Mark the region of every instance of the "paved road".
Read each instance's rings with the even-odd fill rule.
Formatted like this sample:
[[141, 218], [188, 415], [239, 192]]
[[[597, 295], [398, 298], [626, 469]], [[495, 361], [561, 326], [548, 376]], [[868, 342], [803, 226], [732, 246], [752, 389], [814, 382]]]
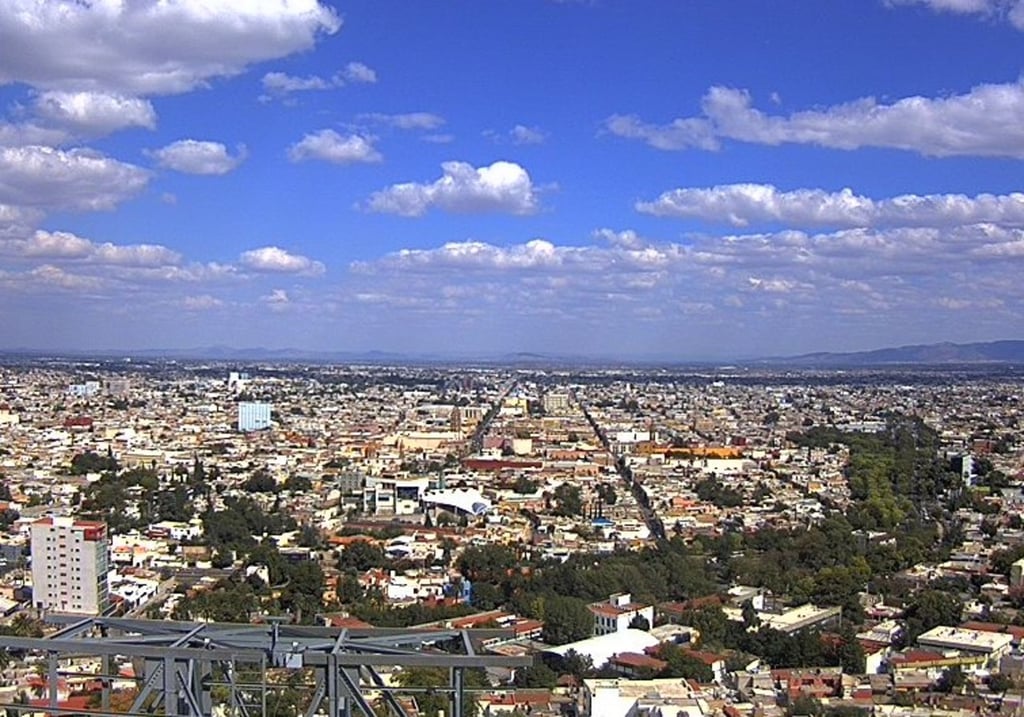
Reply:
[[639, 484], [634, 481], [631, 469], [621, 460], [611, 452], [609, 442], [606, 435], [601, 427], [591, 415], [585, 403], [578, 398], [573, 391], [572, 398], [576, 401], [599, 441], [609, 455], [615, 462], [616, 469], [620, 477], [626, 484], [635, 499], [644, 521], [653, 536], [659, 541], [667, 540], [663, 523], [646, 501], [646, 495]]

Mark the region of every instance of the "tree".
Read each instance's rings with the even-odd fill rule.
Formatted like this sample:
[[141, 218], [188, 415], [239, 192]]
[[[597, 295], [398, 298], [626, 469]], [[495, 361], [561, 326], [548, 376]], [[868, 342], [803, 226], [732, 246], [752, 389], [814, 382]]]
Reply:
[[760, 619], [751, 599], [743, 601], [741, 613], [743, 625], [745, 629], [755, 628], [760, 625]]
[[484, 611], [491, 610], [499, 607], [504, 603], [505, 597], [501, 590], [500, 590], [491, 583], [478, 581], [473, 583], [470, 602], [475, 607]]
[[365, 540], [357, 540], [350, 543], [342, 550], [338, 560], [338, 567], [342, 570], [352, 570], [363, 572], [369, 569], [383, 567], [386, 563], [386, 557], [382, 549], [377, 545]]
[[519, 565], [518, 556], [514, 550], [507, 546], [495, 544], [487, 544], [482, 546], [471, 546], [465, 549], [458, 561], [457, 566], [461, 573], [474, 583], [481, 582], [499, 583], [506, 579], [509, 572]]
[[962, 615], [963, 605], [959, 598], [947, 592], [936, 590], [922, 590], [906, 605], [905, 616], [907, 624], [908, 640], [911, 644], [923, 633], [935, 627], [942, 625], [952, 626], [959, 624]]
[[633, 617], [628, 626], [629, 628], [646, 631], [650, 630], [651, 626], [647, 618], [639, 613]]
[[[438, 717], [449, 714], [451, 698], [448, 692], [436, 691], [449, 686], [449, 677], [446, 669], [438, 667], [406, 667], [396, 674], [395, 680], [401, 687], [422, 690], [416, 693], [416, 700], [419, 712], [424, 717]], [[481, 687], [486, 685], [486, 678], [477, 670], [466, 670], [464, 674], [465, 686], [470, 687]], [[467, 717], [476, 717], [479, 713], [476, 701], [471, 692], [467, 692], [463, 699], [462, 710]]]
[[545, 598], [543, 615], [544, 625], [542, 637], [544, 642], [556, 646], [578, 641], [590, 637], [593, 631], [593, 616], [584, 601], [576, 598], [557, 595]]
[[554, 514], [565, 517], [573, 517], [582, 515], [583, 507], [580, 487], [567, 483], [563, 483], [556, 488], [553, 495], [557, 505]]
[[336, 591], [337, 598], [343, 604], [350, 604], [362, 601], [364, 597], [364, 591], [356, 576], [349, 573], [345, 573], [339, 576]]
[[277, 483], [266, 469], [262, 468], [253, 473], [242, 486], [245, 491], [252, 493], [276, 493], [279, 489]]
[[991, 675], [988, 681], [989, 687], [992, 692], [998, 693], [1002, 693], [1012, 689], [1015, 685], [1013, 679], [1006, 675], [1001, 673], [997, 673]]
[[593, 671], [594, 667], [591, 657], [570, 649], [558, 661], [557, 667], [561, 673], [572, 675], [580, 680], [584, 679], [587, 675]]
[[706, 683], [712, 681], [714, 677], [712, 670], [706, 663], [691, 655], [678, 646], [667, 643], [658, 648], [658, 657], [668, 663], [659, 676], [669, 678], [678, 678], [691, 679]]
[[968, 682], [967, 677], [963, 672], [959, 665], [955, 665], [946, 669], [936, 682], [936, 690], [945, 693], [961, 693]]
[[534, 664], [517, 670], [515, 674], [514, 683], [517, 687], [526, 688], [537, 688], [552, 689], [556, 686], [558, 677], [557, 673], [553, 670], [542, 660], [535, 658]]
[[309, 477], [305, 476], [292, 474], [286, 479], [283, 487], [286, 491], [295, 492], [308, 492], [312, 490], [312, 483]]

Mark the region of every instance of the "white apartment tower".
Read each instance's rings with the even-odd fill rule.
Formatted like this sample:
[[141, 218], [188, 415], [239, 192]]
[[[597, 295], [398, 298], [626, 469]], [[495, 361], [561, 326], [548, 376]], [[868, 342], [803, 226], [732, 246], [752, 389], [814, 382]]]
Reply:
[[237, 427], [239, 432], [250, 432], [264, 430], [270, 428], [272, 423], [272, 407], [270, 403], [256, 402], [241, 402], [237, 404], [238, 416]]
[[108, 570], [108, 540], [106, 523], [76, 520], [70, 517], [49, 517], [38, 520], [31, 525], [31, 558], [33, 589], [33, 604], [36, 608], [49, 611], [97, 615], [105, 611], [109, 604], [107, 576]]

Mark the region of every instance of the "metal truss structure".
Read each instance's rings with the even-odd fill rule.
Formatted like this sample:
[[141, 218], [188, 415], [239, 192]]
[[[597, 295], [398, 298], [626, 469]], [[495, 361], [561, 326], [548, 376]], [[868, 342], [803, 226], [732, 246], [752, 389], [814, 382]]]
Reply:
[[[375, 716], [371, 698], [385, 705], [388, 717], [408, 717], [400, 695], [418, 691], [388, 686], [380, 667], [421, 667], [444, 668], [449, 682], [425, 691], [446, 695], [452, 717], [464, 715], [465, 669], [526, 666], [533, 658], [478, 654], [479, 641], [510, 636], [509, 630], [454, 630], [366, 628], [346, 629], [291, 625], [275, 619], [263, 624], [201, 623], [98, 617], [50, 616], [65, 627], [43, 639], [0, 635], [0, 647], [12, 653], [45, 656], [48, 694], [44, 705], [0, 704], [10, 715], [43, 712], [50, 714], [110, 714], [111, 680], [124, 678], [110, 672], [112, 660], [132, 660], [139, 690], [129, 710], [117, 713], [133, 715], [161, 714], [180, 717], [206, 717], [214, 713], [250, 717], [268, 714], [268, 704], [287, 687], [309, 697], [303, 699], [306, 717], [321, 715], [329, 717]], [[58, 698], [59, 677], [87, 677], [101, 680], [103, 687], [99, 710], [61, 709]], [[100, 662], [100, 674], [74, 667], [91, 658]]]

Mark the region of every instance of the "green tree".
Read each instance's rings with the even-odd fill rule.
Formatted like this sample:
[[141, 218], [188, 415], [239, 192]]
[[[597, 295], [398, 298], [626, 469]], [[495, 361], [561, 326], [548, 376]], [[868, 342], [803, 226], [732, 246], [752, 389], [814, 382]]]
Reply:
[[651, 626], [647, 618], [638, 613], [630, 622], [628, 626], [630, 628], [646, 631], [650, 630]]
[[526, 688], [537, 688], [552, 689], [556, 686], [558, 677], [557, 673], [548, 666], [544, 661], [535, 658], [533, 665], [517, 669], [515, 674], [514, 683], [517, 687]]
[[561, 645], [581, 640], [591, 636], [593, 629], [593, 616], [584, 601], [576, 598], [555, 595], [545, 599], [544, 604], [544, 626], [542, 634], [543, 641], [552, 645]]
[[357, 540], [348, 544], [341, 552], [338, 559], [338, 567], [342, 570], [352, 570], [363, 572], [369, 569], [383, 567], [387, 561], [385, 554], [380, 547], [366, 540]]
[[265, 468], [260, 468], [249, 477], [242, 486], [247, 492], [256, 493], [277, 493], [280, 489], [278, 484]]
[[669, 664], [661, 671], [660, 677], [691, 679], [706, 683], [712, 681], [714, 677], [712, 670], [706, 663], [688, 653], [677, 645], [665, 644], [658, 649], [658, 657]]
[[557, 515], [567, 517], [576, 517], [582, 515], [583, 507], [580, 487], [567, 483], [563, 483], [555, 489], [553, 496], [557, 506], [553, 512]]
[[940, 625], [954, 626], [960, 623], [963, 609], [963, 605], [959, 598], [947, 592], [932, 589], [928, 589], [917, 593], [905, 607], [905, 617], [907, 625], [907, 636], [910, 643], [914, 643], [919, 635]]

